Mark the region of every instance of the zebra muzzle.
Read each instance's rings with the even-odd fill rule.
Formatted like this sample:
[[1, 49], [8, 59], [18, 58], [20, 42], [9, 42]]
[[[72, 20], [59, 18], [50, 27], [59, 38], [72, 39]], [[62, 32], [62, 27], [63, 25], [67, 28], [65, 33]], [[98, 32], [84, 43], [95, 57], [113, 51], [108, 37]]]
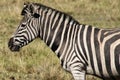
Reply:
[[8, 46], [11, 51], [19, 51], [20, 50], [20, 46], [18, 45], [14, 45], [14, 39], [12, 38], [11, 37], [8, 43]]

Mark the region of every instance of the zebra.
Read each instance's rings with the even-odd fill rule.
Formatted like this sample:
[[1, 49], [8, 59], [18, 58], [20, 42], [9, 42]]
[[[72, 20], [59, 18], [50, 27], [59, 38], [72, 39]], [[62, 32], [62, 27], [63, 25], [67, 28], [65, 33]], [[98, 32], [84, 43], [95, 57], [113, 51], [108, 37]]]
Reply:
[[39, 38], [45, 42], [48, 47], [55, 53], [60, 60], [61, 65], [62, 67], [73, 75], [74, 80], [86, 80], [86, 75], [88, 74], [96, 76], [104, 80], [119, 80], [120, 78], [120, 29], [102, 29], [91, 26], [92, 25], [81, 24], [71, 16], [65, 13], [39, 3], [32, 3], [28, 2], [30, 3], [24, 3], [24, 6], [21, 12], [21, 14], [23, 17], [16, 31], [13, 35], [9, 40], [8, 45], [11, 51], [18, 51], [24, 46], [28, 44], [34, 40], [34, 39]]

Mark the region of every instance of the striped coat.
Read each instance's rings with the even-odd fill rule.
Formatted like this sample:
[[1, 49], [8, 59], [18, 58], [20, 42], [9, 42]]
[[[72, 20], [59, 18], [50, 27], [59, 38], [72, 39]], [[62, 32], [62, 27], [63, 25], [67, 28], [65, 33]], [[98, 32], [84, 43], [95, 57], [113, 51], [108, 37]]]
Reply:
[[21, 47], [25, 46], [36, 38], [38, 37], [42, 39], [52, 50], [58, 57], [60, 60], [62, 67], [68, 71], [72, 74], [75, 80], [85, 80], [85, 75], [87, 74], [91, 74], [99, 77], [106, 80], [119, 80], [120, 78], [120, 29], [100, 29], [87, 25], [81, 24], [78, 22], [72, 17], [62, 12], [43, 5], [42, 4], [34, 3], [26, 3], [22, 11], [21, 15], [23, 15], [24, 16], [14, 35], [10, 38], [8, 45], [11, 51], [19, 51]]

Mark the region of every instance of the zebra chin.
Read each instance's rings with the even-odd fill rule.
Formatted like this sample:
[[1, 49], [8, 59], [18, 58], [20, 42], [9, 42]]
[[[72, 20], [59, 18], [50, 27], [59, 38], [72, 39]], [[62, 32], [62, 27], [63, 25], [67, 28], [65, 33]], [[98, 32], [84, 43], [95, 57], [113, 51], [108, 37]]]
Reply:
[[18, 45], [14, 45], [14, 41], [13, 38], [10, 38], [9, 43], [8, 41], [8, 46], [11, 51], [16, 52], [20, 51], [20, 46]]

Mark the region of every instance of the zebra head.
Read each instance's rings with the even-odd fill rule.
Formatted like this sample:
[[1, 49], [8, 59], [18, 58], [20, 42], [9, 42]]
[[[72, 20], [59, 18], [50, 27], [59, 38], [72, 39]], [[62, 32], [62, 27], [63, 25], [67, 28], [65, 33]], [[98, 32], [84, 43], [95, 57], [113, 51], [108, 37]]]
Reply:
[[32, 41], [37, 37], [39, 36], [39, 23], [38, 23], [40, 15], [38, 14], [39, 12], [38, 13], [39, 6], [35, 5], [33, 4], [35, 3], [24, 3], [24, 7], [21, 13], [21, 14], [23, 17], [23, 18], [20, 23], [16, 31], [12, 37], [10, 39], [8, 43], [8, 47], [9, 47], [11, 51], [19, 51], [21, 47], [25, 46], [26, 45]]

